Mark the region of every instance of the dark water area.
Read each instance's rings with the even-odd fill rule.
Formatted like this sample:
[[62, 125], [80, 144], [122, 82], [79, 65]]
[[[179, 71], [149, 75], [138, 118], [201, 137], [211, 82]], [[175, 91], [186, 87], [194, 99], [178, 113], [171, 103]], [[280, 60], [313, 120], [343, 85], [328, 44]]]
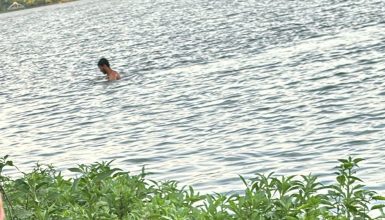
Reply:
[[[372, 189], [385, 192], [384, 162], [385, 150], [385, 32], [384, 1], [323, 0], [297, 1], [278, 0], [242, 1], [163, 1], [119, 0], [103, 1], [80, 0], [80, 1], [0, 14], [0, 155], [8, 154], [22, 170], [28, 170], [38, 161], [64, 169], [83, 163], [115, 159], [113, 165], [136, 172], [145, 164], [147, 170], [154, 173], [151, 178], [159, 180], [172, 179], [191, 185], [204, 192], [226, 192], [243, 188], [238, 176], [252, 177], [255, 172], [285, 174], [317, 174], [325, 182], [332, 180], [336, 160], [350, 155], [365, 158], [359, 174]], [[106, 82], [96, 66], [99, 57], [108, 57], [113, 68], [120, 72], [123, 79], [116, 82]]]

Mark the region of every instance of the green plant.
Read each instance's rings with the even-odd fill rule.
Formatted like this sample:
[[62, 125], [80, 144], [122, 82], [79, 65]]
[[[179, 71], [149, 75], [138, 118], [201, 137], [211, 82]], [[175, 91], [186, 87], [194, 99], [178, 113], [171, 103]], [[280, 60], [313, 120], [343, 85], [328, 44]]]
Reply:
[[355, 175], [358, 167], [358, 163], [364, 159], [359, 158], [353, 159], [352, 157], [348, 157], [348, 159], [341, 159], [339, 160], [341, 164], [337, 167], [336, 177], [337, 183], [329, 186], [329, 191], [327, 195], [329, 203], [328, 204], [328, 208], [337, 215], [344, 219], [371, 219], [368, 214], [371, 209], [380, 209], [384, 206], [374, 206], [370, 208], [371, 201], [376, 200], [383, 200], [383, 197], [379, 196], [373, 191], [367, 190], [363, 184], [362, 185], [363, 181]]
[[299, 219], [309, 220], [322, 219], [328, 220], [385, 219], [383, 202], [385, 198], [367, 189], [356, 175], [358, 164], [362, 159], [347, 158], [341, 160], [336, 173], [336, 183], [328, 185], [322, 185], [314, 175], [302, 176], [276, 176], [272, 173], [267, 175], [259, 174], [250, 180], [240, 177], [246, 187], [243, 193], [201, 195], [194, 191], [193, 187], [179, 187], [177, 181], [155, 181], [146, 179], [147, 175], [143, 167], [141, 174], [133, 175], [111, 166], [112, 161], [86, 165], [82, 164], [68, 170], [75, 173], [76, 177], [66, 178], [52, 166], [39, 164], [29, 173], [20, 172], [22, 177], [14, 179], [4, 175], [5, 168], [16, 168], [11, 160], [6, 156], [0, 159], [0, 184], [2, 193], [6, 195], [6, 210], [8, 219], [36, 219], [40, 220], [51, 219], [114, 219], [118, 220], [135, 219], [179, 219], [216, 220], [245, 219], [267, 220], [284, 219], [290, 220]]

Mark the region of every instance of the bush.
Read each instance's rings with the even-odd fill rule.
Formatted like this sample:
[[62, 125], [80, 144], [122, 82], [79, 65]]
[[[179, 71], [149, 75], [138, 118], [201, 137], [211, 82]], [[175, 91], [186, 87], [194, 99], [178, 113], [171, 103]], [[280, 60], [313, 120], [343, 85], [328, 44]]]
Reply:
[[37, 164], [35, 168], [29, 173], [23, 173], [21, 178], [13, 179], [3, 174], [3, 168], [8, 167], [18, 168], [6, 156], [0, 159], [0, 189], [5, 198], [6, 212], [8, 219], [136, 219], [254, 219], [264, 220], [275, 219], [334, 219], [338, 220], [359, 219], [378, 219], [385, 218], [383, 202], [385, 198], [372, 191], [365, 189], [361, 179], [355, 176], [355, 172], [361, 159], [355, 159], [351, 158], [340, 160], [340, 164], [336, 169], [336, 183], [329, 185], [323, 185], [312, 175], [298, 177], [294, 176], [286, 176], [276, 177], [272, 174], [267, 175], [257, 174], [255, 178], [248, 181], [241, 177], [246, 189], [243, 194], [226, 194], [203, 195], [196, 193], [192, 187], [179, 187], [176, 181], [157, 182], [146, 179], [147, 175], [144, 169], [137, 175], [132, 175], [119, 169], [111, 167], [111, 162], [96, 163], [89, 165], [83, 164], [69, 170], [79, 175], [75, 178], [66, 178], [51, 166]]

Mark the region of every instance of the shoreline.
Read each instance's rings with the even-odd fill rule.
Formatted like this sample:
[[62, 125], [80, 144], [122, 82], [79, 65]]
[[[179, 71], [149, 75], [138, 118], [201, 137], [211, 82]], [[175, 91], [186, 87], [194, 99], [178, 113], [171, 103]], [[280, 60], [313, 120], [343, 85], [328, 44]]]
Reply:
[[[71, 2], [77, 1], [79, 0], [61, 0], [57, 2], [48, 3], [37, 5], [22, 5], [25, 7], [23, 8], [11, 10], [7, 10], [9, 9], [1, 10], [0, 8], [0, 14], [13, 12], [26, 10], [41, 7], [48, 6], [52, 5], [63, 4]], [[7, 7], [9, 7], [8, 5]]]

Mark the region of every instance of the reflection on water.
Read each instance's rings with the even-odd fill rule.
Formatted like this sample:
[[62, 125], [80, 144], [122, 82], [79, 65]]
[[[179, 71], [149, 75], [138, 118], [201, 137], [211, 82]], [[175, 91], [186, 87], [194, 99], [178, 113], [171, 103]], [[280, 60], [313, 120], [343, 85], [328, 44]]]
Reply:
[[[276, 172], [282, 174], [319, 174], [324, 181], [332, 180], [331, 172], [337, 159], [350, 154], [365, 158], [361, 175], [373, 189], [385, 191], [385, 180], [379, 171], [383, 170], [385, 113], [384, 71], [385, 67], [383, 1], [371, 1], [359, 3], [352, 1], [202, 1], [97, 1], [85, 0], [0, 15], [0, 107], [0, 155], [9, 154], [22, 169], [30, 168], [36, 161], [52, 163], [63, 169], [82, 163], [115, 159], [115, 165], [134, 171], [145, 165], [156, 179], [174, 179], [197, 186], [201, 191], [229, 191], [241, 188], [238, 174], [249, 177], [256, 172]], [[97, 60], [102, 56], [110, 59], [112, 67], [120, 72], [124, 79], [116, 82], [105, 82], [96, 65]]]

